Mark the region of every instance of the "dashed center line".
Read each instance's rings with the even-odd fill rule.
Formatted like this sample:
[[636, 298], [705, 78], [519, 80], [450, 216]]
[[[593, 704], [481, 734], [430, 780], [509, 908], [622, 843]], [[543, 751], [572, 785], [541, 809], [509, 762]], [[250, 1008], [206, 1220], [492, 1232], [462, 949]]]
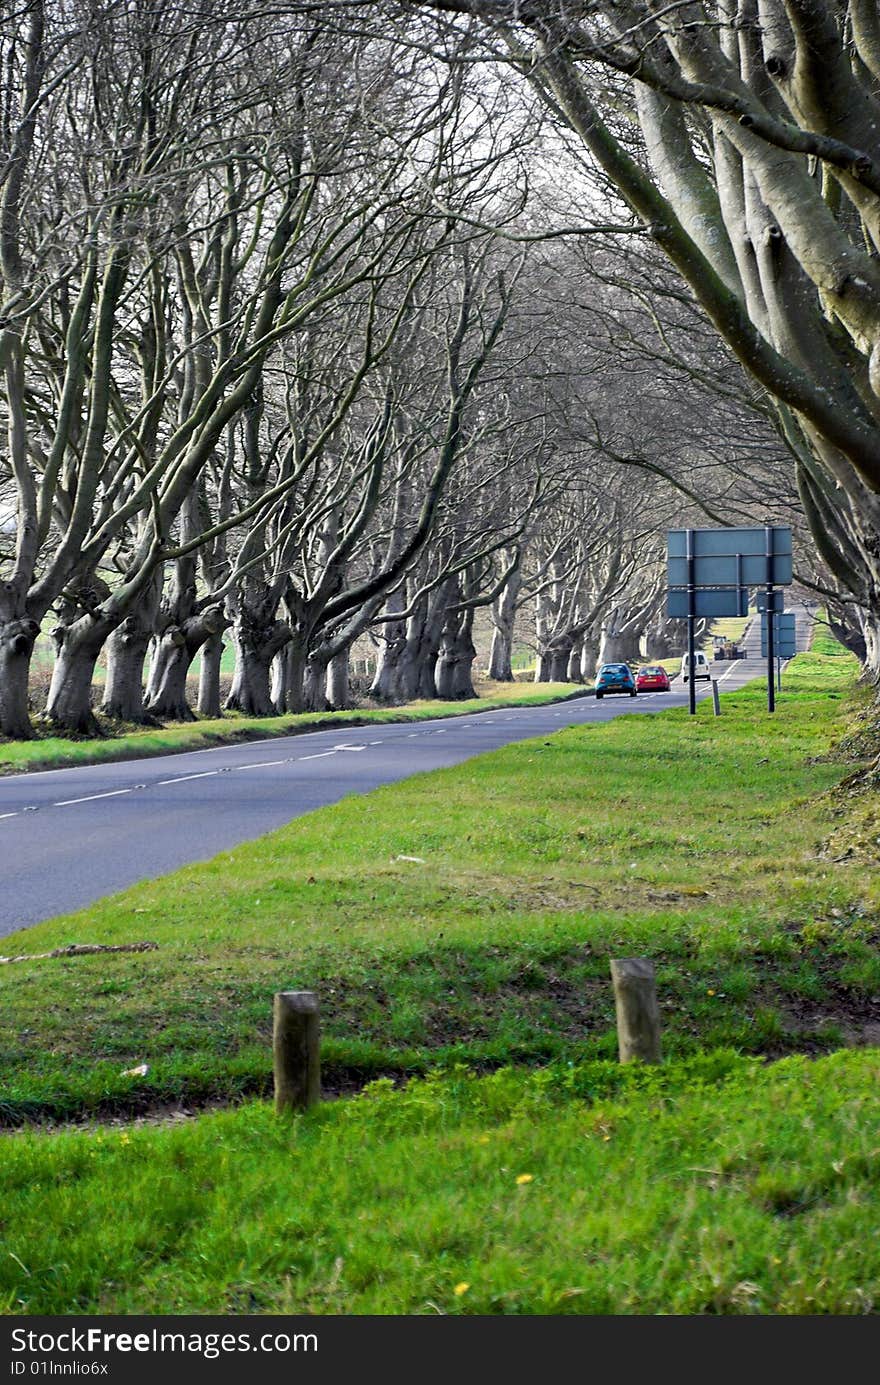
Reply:
[[131, 788], [126, 788], [115, 791], [111, 791], [82, 797], [71, 800], [58, 801], [52, 806], [69, 806], [80, 803], [117, 796], [131, 792]]
[[17, 811], [12, 812], [0, 814], [0, 819], [10, 818], [18, 815]]
[[218, 769], [210, 771], [204, 772], [173, 778], [163, 781], [158, 781], [157, 786], [163, 786], [200, 778], [205, 777], [211, 777], [219, 773]]
[[267, 762], [264, 761], [233, 767], [236, 770], [247, 770], [275, 766], [287, 763], [283, 758], [278, 760]]
[[329, 751], [321, 752], [306, 756], [300, 757], [302, 761], [315, 759], [333, 755], [336, 753], [333, 749]]

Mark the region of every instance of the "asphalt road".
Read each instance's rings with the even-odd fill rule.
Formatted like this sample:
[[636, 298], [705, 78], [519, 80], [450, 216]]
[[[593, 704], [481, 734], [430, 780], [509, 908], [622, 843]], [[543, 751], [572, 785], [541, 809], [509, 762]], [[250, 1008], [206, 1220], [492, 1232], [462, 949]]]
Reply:
[[[506, 744], [548, 734], [575, 723], [608, 721], [617, 716], [649, 713], [687, 704], [687, 689], [676, 679], [671, 692], [607, 697], [598, 702], [590, 695], [538, 708], [520, 707], [418, 723], [331, 729], [239, 745], [132, 761], [0, 777], [0, 938], [61, 913], [71, 912], [142, 879], [152, 878], [258, 837], [314, 809], [418, 773], [453, 765]], [[712, 667], [721, 692], [732, 691], [765, 672], [754, 626], [745, 659]], [[711, 694], [710, 683], [699, 681], [699, 699]]]

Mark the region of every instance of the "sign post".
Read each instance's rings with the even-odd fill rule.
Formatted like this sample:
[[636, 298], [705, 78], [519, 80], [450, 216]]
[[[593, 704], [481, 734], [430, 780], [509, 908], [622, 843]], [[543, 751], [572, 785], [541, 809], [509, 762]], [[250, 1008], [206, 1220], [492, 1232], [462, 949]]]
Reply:
[[765, 526], [766, 589], [767, 609], [771, 614], [767, 622], [767, 660], [768, 712], [774, 712], [775, 708], [774, 626], [775, 621], [772, 615], [774, 592], [774, 574], [773, 531], [770, 526]]
[[688, 664], [689, 668], [688, 688], [689, 714], [694, 716], [696, 712], [695, 663], [695, 635], [696, 603], [694, 539], [694, 531], [689, 528], [686, 532], [687, 583], [688, 608], [687, 621]]
[[[793, 579], [791, 527], [766, 525], [752, 528], [670, 530], [668, 534], [667, 561], [668, 593], [667, 612], [671, 618], [687, 620], [687, 648], [689, 671], [689, 714], [696, 713], [696, 694], [694, 676], [696, 619], [747, 615], [748, 611], [748, 589], [763, 586], [757, 597], [758, 608], [773, 612], [782, 607], [778, 587], [790, 585]], [[776, 640], [772, 617], [767, 626], [768, 711], [774, 712], [777, 671], [774, 666]]]

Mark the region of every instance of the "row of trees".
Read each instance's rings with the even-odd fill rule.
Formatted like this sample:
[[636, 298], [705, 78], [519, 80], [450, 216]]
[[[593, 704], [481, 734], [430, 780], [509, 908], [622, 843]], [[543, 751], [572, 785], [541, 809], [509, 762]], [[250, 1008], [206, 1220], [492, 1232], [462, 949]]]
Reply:
[[391, 6], [427, 50], [456, 51], [461, 60], [488, 62], [515, 95], [528, 88], [555, 125], [557, 158], [564, 159], [582, 221], [611, 194], [663, 254], [711, 327], [756, 385], [789, 458], [789, 467], [814, 554], [806, 560], [842, 634], [861, 654], [874, 680], [880, 677], [880, 35], [875, 0], [631, 0], [431, 0]]
[[[38, 632], [50, 627], [56, 655], [45, 715], [61, 729], [91, 731], [94, 665], [106, 653], [103, 711], [128, 721], [189, 716], [187, 676], [199, 657], [199, 711], [220, 712], [219, 662], [225, 634], [237, 657], [228, 706], [255, 714], [347, 703], [349, 651], [366, 636], [378, 647], [376, 698], [470, 694], [476, 612], [492, 614], [491, 675], [507, 679], [523, 610], [534, 611], [537, 677], [589, 678], [598, 659], [665, 653], [674, 634], [663, 617], [663, 535], [669, 523], [773, 516], [802, 526], [803, 460], [768, 393], [749, 382], [709, 326], [698, 293], [685, 291], [639, 220], [574, 157], [569, 114], [547, 74], [576, 72], [583, 59], [569, 31], [552, 33], [524, 7], [458, 5], [451, 20], [411, 6], [239, 6], [234, 17], [212, 0], [188, 7], [165, 0], [29, 0], [2, 22], [2, 150], [0, 166], [0, 354], [6, 446], [0, 454], [0, 735], [29, 735], [28, 670]], [[510, 52], [525, 36], [540, 46], [538, 91], [510, 82]], [[849, 629], [859, 623], [821, 560], [805, 559], [803, 575], [827, 589]], [[576, 7], [560, 6], [552, 23], [573, 22]]]

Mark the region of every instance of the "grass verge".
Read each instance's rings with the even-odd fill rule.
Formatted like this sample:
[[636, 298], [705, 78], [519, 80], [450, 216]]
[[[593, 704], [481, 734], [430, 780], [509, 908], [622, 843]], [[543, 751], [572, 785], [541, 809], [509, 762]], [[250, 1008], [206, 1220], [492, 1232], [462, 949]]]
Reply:
[[9, 1314], [823, 1314], [870, 1314], [880, 1288], [880, 1240], [866, 1231], [880, 1215], [880, 1117], [876, 1100], [880, 1054], [843, 1052], [812, 1062], [798, 1056], [767, 1066], [726, 1051], [645, 1070], [599, 1062], [482, 1076], [458, 1069], [411, 1083], [403, 1093], [380, 1080], [354, 1099], [327, 1104], [292, 1122], [276, 1120], [267, 1104], [254, 1104], [172, 1129], [151, 1127], [5, 1137], [3, 1214], [7, 1254], [0, 1258], [0, 1309]]
[[724, 698], [720, 719], [703, 703], [694, 719], [681, 710], [572, 728], [325, 808], [263, 839], [5, 940], [6, 952], [41, 952], [72, 943], [157, 942], [154, 952], [58, 958], [0, 967], [0, 1122], [144, 1112], [161, 1103], [231, 1101], [268, 1093], [271, 994], [286, 987], [316, 989], [322, 1002], [326, 1086], [339, 1092], [382, 1074], [410, 1076], [465, 1063], [485, 1070], [515, 1063], [612, 1059], [616, 1050], [608, 955], [646, 955], [657, 963], [666, 1056], [679, 1059], [716, 1046], [771, 1058], [858, 1043], [880, 1018], [878, 879], [853, 856], [830, 848], [840, 806], [829, 792], [849, 769], [829, 754], [852, 709], [853, 660], [829, 640], [790, 664], [777, 714], [768, 718], [761, 684]]
[[221, 745], [302, 733], [330, 725], [343, 727], [415, 721], [494, 710], [501, 707], [541, 705], [585, 695], [588, 690], [579, 685], [546, 683], [534, 685], [492, 683], [479, 685], [477, 699], [453, 702], [419, 701], [399, 707], [296, 714], [266, 718], [250, 718], [228, 712], [221, 719], [169, 724], [157, 729], [131, 727], [99, 717], [106, 739], [62, 737], [41, 732], [31, 741], [0, 740], [0, 775], [187, 752]]
[[[157, 951], [59, 958], [0, 967], [0, 1117], [11, 1127], [31, 1119], [104, 1117], [78, 1130], [12, 1129], [4, 1137], [0, 1312], [18, 1314], [870, 1314], [880, 1297], [880, 1242], [865, 1232], [880, 1212], [880, 1052], [857, 1047], [880, 1008], [877, 876], [865, 870], [876, 783], [860, 771], [876, 752], [875, 714], [852, 688], [853, 661], [824, 638], [789, 667], [776, 717], [766, 716], [761, 686], [724, 697], [722, 718], [676, 711], [574, 728], [321, 810], [260, 841], [18, 936], [11, 950], [40, 951], [72, 942], [158, 941]], [[341, 1092], [366, 1081], [363, 1091], [288, 1122], [248, 1094], [267, 1093], [270, 994], [283, 986], [315, 986], [324, 1006], [324, 1081]], [[628, 952], [656, 959], [664, 1021], [664, 1064], [653, 1069], [617, 1064], [607, 956]], [[234, 1102], [232, 1108], [187, 1121], [156, 1103]]]

